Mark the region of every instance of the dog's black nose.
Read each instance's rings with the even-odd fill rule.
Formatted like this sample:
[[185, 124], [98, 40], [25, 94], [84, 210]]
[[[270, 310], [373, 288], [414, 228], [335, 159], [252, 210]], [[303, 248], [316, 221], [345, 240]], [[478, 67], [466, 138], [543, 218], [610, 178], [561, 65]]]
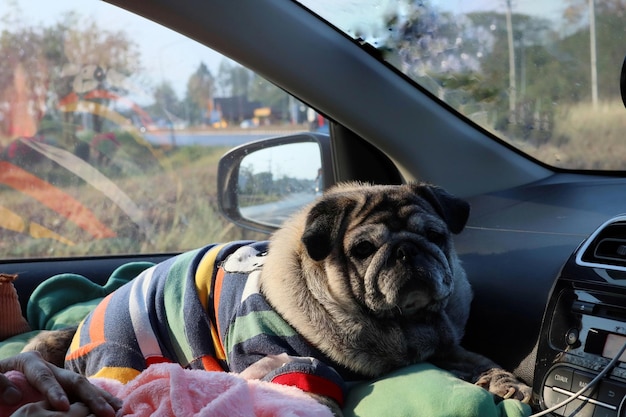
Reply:
[[414, 245], [408, 243], [405, 243], [398, 245], [395, 251], [397, 261], [405, 262], [409, 261], [415, 256], [416, 250]]

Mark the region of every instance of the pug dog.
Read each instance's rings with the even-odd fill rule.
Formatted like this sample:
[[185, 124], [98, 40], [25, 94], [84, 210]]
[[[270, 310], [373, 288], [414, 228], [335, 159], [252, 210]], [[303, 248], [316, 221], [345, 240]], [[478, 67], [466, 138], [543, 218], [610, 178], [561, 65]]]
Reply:
[[[277, 311], [305, 337], [335, 362], [365, 377], [376, 377], [410, 364], [429, 361], [465, 380], [475, 383], [504, 398], [515, 398], [528, 403], [531, 396], [530, 388], [486, 357], [466, 350], [460, 346], [472, 299], [472, 291], [453, 244], [452, 235], [460, 233], [468, 220], [470, 208], [467, 202], [451, 195], [441, 188], [426, 184], [386, 185], [367, 185], [352, 183], [333, 188], [308, 209], [293, 218], [274, 234], [270, 244], [270, 253], [263, 268], [270, 273], [262, 273], [261, 290]], [[282, 256], [270, 256], [276, 252]]]
[[[291, 218], [266, 243], [248, 242], [209, 247], [184, 256], [190, 261], [173, 261], [156, 267], [114, 292], [104, 306], [85, 319], [76, 334], [64, 365], [88, 376], [106, 376], [106, 369], [129, 369], [124, 378], [131, 378], [154, 361], [175, 361], [186, 367], [237, 372], [244, 376], [300, 386], [340, 416], [345, 382], [370, 379], [411, 364], [428, 361], [500, 396], [530, 402], [531, 388], [487, 358], [460, 346], [473, 295], [451, 237], [463, 231], [470, 212], [468, 203], [431, 184], [375, 185], [345, 182], [325, 192], [319, 199]], [[180, 280], [177, 288], [202, 288], [205, 274], [209, 296], [198, 293], [186, 301], [180, 300], [180, 290], [170, 299], [145, 302], [146, 297], [167, 298], [167, 284], [152, 292], [148, 287], [166, 280]], [[186, 312], [174, 317], [189, 323], [179, 324], [164, 311], [154, 311], [160, 305], [178, 305]], [[45, 356], [45, 341], [39, 340], [30, 344]], [[142, 288], [143, 298], [134, 303], [135, 288]], [[124, 313], [126, 307], [140, 311], [141, 316]], [[93, 340], [89, 334], [107, 334], [104, 340]], [[136, 326], [134, 321], [149, 320], [160, 321]], [[142, 334], [145, 328], [158, 329]], [[197, 307], [182, 306], [187, 301]], [[145, 346], [154, 350], [146, 353]]]

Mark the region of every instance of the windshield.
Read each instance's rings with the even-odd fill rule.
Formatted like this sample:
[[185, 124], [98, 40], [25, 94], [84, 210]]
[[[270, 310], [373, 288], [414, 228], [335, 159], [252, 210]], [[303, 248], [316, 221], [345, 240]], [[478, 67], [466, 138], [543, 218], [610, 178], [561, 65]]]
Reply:
[[592, 0], [366, 0], [301, 0], [303, 4], [355, 39], [369, 44], [380, 50], [382, 58], [464, 116], [511, 145], [543, 162], [559, 168], [593, 170], [626, 170], [626, 148], [623, 144], [626, 111], [620, 97], [620, 72], [624, 58], [626, 41], [626, 0]]

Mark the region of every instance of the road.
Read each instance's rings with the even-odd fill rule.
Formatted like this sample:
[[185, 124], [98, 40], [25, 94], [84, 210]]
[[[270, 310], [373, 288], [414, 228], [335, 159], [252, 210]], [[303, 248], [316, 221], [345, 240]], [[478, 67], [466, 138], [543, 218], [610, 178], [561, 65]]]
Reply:
[[[304, 130], [268, 130], [251, 129], [226, 132], [214, 131], [199, 133], [193, 133], [176, 131], [145, 135], [147, 140], [156, 145], [168, 145], [185, 146], [194, 145], [235, 147], [252, 141], [304, 132]], [[270, 203], [242, 208], [241, 211], [243, 216], [266, 224], [279, 226], [292, 214], [310, 202], [317, 196], [313, 193], [302, 192], [285, 195], [283, 200]]]
[[318, 196], [313, 193], [300, 192], [286, 195], [283, 199], [275, 202], [241, 208], [241, 212], [243, 217], [268, 224], [279, 226], [292, 214], [312, 201]]
[[241, 130], [220, 132], [219, 130], [213, 131], [193, 133], [194, 132], [174, 131], [171, 132], [165, 131], [158, 133], [146, 133], [145, 138], [151, 143], [157, 145], [167, 145], [186, 146], [193, 145], [216, 146], [225, 146], [234, 147], [252, 141], [303, 132], [303, 130], [265, 130], [252, 129], [246, 130]]

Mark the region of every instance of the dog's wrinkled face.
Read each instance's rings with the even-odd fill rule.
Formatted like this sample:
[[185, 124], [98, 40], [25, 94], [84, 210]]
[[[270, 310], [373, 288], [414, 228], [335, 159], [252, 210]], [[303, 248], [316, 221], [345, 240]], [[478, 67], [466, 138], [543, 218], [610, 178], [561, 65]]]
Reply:
[[438, 311], [445, 307], [454, 287], [454, 269], [457, 261], [451, 241], [451, 233], [457, 233], [463, 228], [469, 213], [469, 206], [464, 201], [454, 198], [439, 188], [421, 185], [381, 186], [352, 188], [346, 187], [329, 193], [309, 214], [307, 226], [302, 239], [312, 259], [327, 260], [328, 268], [334, 269], [329, 286], [344, 298], [347, 285], [353, 300], [345, 300], [362, 306], [367, 313], [380, 318], [415, 317], [430, 311]]
[[437, 308], [446, 301], [452, 290], [453, 279], [447, 256], [449, 249], [449, 233], [444, 223], [434, 216], [424, 215], [412, 201], [401, 201], [396, 209], [382, 214], [376, 222], [366, 216], [361, 221], [354, 222], [354, 227], [348, 229], [343, 241], [344, 253], [348, 262], [345, 274], [350, 280], [350, 286], [355, 297], [376, 316], [412, 315], [424, 308]]

